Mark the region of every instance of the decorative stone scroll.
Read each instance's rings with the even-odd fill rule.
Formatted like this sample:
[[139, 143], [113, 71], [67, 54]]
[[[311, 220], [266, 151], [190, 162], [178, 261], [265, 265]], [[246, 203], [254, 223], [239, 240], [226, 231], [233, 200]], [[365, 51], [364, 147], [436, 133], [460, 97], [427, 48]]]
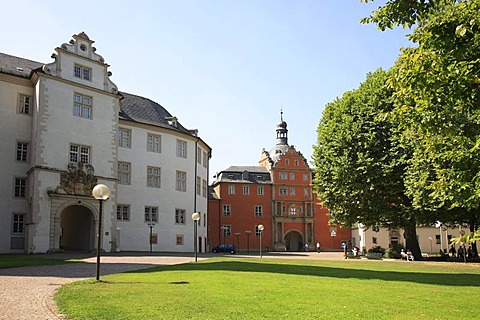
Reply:
[[68, 168], [68, 172], [61, 172], [60, 185], [55, 189], [56, 193], [61, 193], [66, 194], [77, 195], [90, 196], [93, 188], [97, 183], [97, 179], [94, 175], [94, 169], [92, 165], [80, 163], [69, 163]]

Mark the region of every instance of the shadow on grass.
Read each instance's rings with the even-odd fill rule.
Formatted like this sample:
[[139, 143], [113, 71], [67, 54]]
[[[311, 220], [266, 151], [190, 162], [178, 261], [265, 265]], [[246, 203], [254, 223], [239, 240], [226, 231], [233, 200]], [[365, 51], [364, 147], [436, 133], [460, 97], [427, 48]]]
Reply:
[[287, 264], [259, 263], [244, 261], [210, 261], [203, 263], [190, 263], [172, 266], [164, 266], [141, 270], [129, 271], [129, 273], [145, 273], [167, 271], [216, 271], [249, 272], [275, 273], [293, 275], [306, 275], [316, 277], [325, 277], [345, 279], [370, 280], [395, 281], [408, 282], [423, 284], [430, 284], [434, 285], [478, 287], [480, 283], [480, 274], [462, 273], [455, 274], [445, 273], [408, 272], [404, 271], [367, 270], [336, 267]]

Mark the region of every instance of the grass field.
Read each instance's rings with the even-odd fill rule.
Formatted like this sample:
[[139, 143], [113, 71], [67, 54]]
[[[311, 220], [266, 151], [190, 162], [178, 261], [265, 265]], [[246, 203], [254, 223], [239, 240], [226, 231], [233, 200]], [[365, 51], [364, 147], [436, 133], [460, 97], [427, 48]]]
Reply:
[[60, 289], [55, 298], [62, 312], [68, 315], [70, 319], [269, 319], [463, 319], [476, 315], [480, 293], [480, 267], [476, 264], [354, 260], [336, 261], [321, 261], [223, 258], [214, 258], [196, 263], [161, 267], [103, 277], [100, 283], [92, 280], [66, 285]]
[[27, 266], [55, 265], [69, 263], [77, 263], [82, 260], [72, 259], [46, 258], [41, 256], [35, 255], [0, 255], [0, 269]]

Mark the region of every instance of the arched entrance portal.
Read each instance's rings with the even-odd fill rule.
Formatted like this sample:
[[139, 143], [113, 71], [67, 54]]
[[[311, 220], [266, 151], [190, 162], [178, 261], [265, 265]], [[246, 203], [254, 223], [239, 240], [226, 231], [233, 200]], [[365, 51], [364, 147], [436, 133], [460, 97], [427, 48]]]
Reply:
[[303, 236], [297, 231], [290, 231], [285, 235], [285, 239], [286, 251], [300, 251], [303, 247]]
[[65, 208], [61, 214], [60, 228], [61, 227], [59, 248], [65, 250], [93, 251], [95, 247], [94, 242], [94, 220], [92, 212], [87, 207], [76, 205]]

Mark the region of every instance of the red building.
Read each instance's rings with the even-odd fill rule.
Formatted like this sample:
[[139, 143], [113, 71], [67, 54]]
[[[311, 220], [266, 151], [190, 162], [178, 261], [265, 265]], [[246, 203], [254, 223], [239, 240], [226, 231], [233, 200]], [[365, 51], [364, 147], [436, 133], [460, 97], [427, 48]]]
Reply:
[[315, 250], [316, 242], [320, 243], [322, 250], [337, 250], [341, 248], [341, 242], [351, 240], [351, 230], [328, 225], [328, 209], [320, 205], [311, 185], [312, 181], [312, 171], [303, 155], [292, 146], [288, 146], [288, 134], [287, 125], [282, 116], [276, 130], [276, 145], [269, 151], [263, 150], [259, 162], [259, 166], [233, 166], [217, 174], [210, 190], [208, 222], [208, 239], [211, 247], [223, 243], [234, 243], [241, 252], [258, 251], [260, 247], [260, 236], [259, 225], [263, 225], [262, 249], [278, 251], [292, 251]]

